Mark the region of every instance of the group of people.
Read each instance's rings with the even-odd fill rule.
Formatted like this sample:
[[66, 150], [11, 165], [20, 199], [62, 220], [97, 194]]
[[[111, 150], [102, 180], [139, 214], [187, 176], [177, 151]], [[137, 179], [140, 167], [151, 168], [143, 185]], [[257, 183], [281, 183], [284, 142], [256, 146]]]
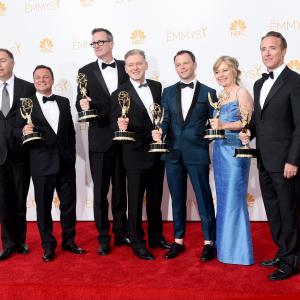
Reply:
[[[126, 52], [124, 61], [114, 59], [112, 51], [114, 45], [113, 36], [109, 30], [96, 27], [92, 32], [92, 45], [97, 60], [79, 69], [78, 73], [87, 77], [86, 96], [79, 85], [76, 106], [78, 111], [95, 110], [100, 116], [89, 123], [88, 135], [90, 168], [94, 186], [94, 216], [99, 241], [98, 254], [107, 256], [111, 250], [111, 233], [108, 215], [108, 191], [111, 183], [112, 187], [111, 207], [113, 216], [112, 229], [115, 246], [131, 246], [134, 255], [141, 259], [151, 260], [155, 258], [149, 248], [159, 247], [167, 250], [164, 257], [171, 260], [185, 251], [185, 239], [187, 182], [189, 176], [195, 193], [204, 239], [200, 260], [206, 262], [217, 257], [220, 262], [232, 264], [249, 265], [254, 263], [250, 225], [246, 199], [250, 164], [250, 159], [233, 157], [236, 148], [256, 137], [260, 185], [273, 239], [279, 249], [273, 259], [261, 262], [264, 267], [277, 267], [269, 276], [270, 280], [287, 279], [299, 271], [300, 247], [299, 214], [300, 178], [298, 167], [300, 163], [300, 75], [288, 68], [284, 63], [287, 46], [285, 38], [279, 32], [269, 31], [261, 40], [260, 47], [263, 61], [268, 71], [254, 84], [254, 102], [248, 90], [240, 86], [240, 73], [238, 60], [229, 56], [221, 56], [213, 66], [215, 78], [223, 90], [218, 98], [214, 89], [199, 82], [196, 75], [197, 63], [194, 54], [187, 50], [178, 51], [174, 58], [175, 69], [180, 81], [162, 90], [162, 85], [156, 81], [145, 78], [148, 65], [144, 51], [135, 49]], [[60, 201], [62, 236], [62, 249], [77, 254], [86, 252], [75, 243], [76, 223], [75, 132], [68, 99], [52, 93], [54, 76], [50, 66], [38, 65], [33, 72], [34, 85], [13, 76], [14, 57], [8, 49], [0, 49], [0, 157], [0, 217], [3, 249], [0, 254], [0, 260], [6, 259], [14, 253], [25, 254], [29, 251], [25, 243], [26, 233], [26, 199], [31, 175], [33, 181], [37, 208], [37, 221], [44, 251], [42, 259], [46, 262], [54, 259], [57, 243], [53, 233], [51, 210], [53, 194], [56, 188]], [[174, 232], [174, 241], [170, 244], [163, 235], [161, 206], [165, 168], [172, 201]], [[213, 164], [217, 201], [215, 213], [209, 181], [209, 140], [205, 138], [205, 131], [209, 127], [225, 131], [226, 138], [213, 140]], [[39, 146], [22, 148], [22, 137], [37, 131], [42, 134], [44, 141]], [[164, 112], [161, 128], [154, 128], [152, 115], [148, 108], [154, 103], [161, 106]], [[20, 113], [20, 98], [31, 98], [33, 105], [30, 124]], [[124, 144], [113, 142], [114, 131], [133, 131], [135, 142]], [[168, 145], [169, 153], [149, 153], [149, 145], [154, 142], [164, 141]], [[145, 193], [148, 224], [148, 248], [144, 238], [145, 234], [142, 224], [142, 210]], [[125, 91], [130, 99], [130, 107], [126, 116], [122, 115], [119, 96]], [[249, 123], [246, 130], [242, 130], [245, 125], [240, 115], [246, 111]], [[210, 100], [218, 103], [220, 109], [217, 117]]]

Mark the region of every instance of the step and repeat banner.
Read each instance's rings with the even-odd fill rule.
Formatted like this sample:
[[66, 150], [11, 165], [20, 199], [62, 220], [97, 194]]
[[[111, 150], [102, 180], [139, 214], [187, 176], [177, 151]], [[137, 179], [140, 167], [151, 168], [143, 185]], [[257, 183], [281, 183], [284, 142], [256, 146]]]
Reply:
[[[15, 57], [15, 75], [32, 82], [32, 72], [36, 65], [41, 64], [49, 65], [53, 69], [55, 76], [54, 93], [70, 98], [77, 135], [77, 212], [78, 220], [93, 220], [93, 185], [90, 174], [88, 157], [87, 124], [78, 124], [74, 105], [76, 96], [76, 77], [78, 69], [89, 62], [96, 60], [93, 50], [90, 46], [92, 28], [99, 27], [110, 29], [114, 36], [114, 58], [122, 59], [128, 50], [138, 48], [145, 51], [149, 65], [147, 77], [162, 82], [163, 86], [168, 86], [178, 81], [173, 62], [173, 57], [178, 50], [187, 49], [194, 52], [198, 63], [197, 76], [199, 81], [220, 90], [213, 76], [212, 66], [220, 55], [231, 55], [238, 59], [242, 73], [242, 84], [252, 92], [253, 84], [265, 70], [260, 58], [259, 46], [261, 37], [270, 30], [280, 31], [286, 38], [288, 43], [286, 62], [293, 70], [300, 72], [300, 20], [299, 15], [300, 5], [297, 1], [289, 0], [282, 2], [252, 0], [247, 2], [238, 0], [184, 0], [24, 0], [0, 0], [0, 14], [1, 38], [0, 47], [10, 49]], [[251, 220], [267, 220], [260, 193], [255, 159], [252, 159], [247, 200]], [[189, 220], [199, 220], [195, 198], [190, 182], [188, 192], [187, 203]], [[166, 181], [165, 180], [162, 210], [165, 220], [172, 220], [171, 201]], [[31, 185], [28, 197], [28, 220], [35, 220], [36, 216], [33, 186]], [[59, 200], [56, 194], [53, 201], [53, 219], [59, 219]], [[215, 199], [214, 179], [211, 171], [211, 185]]]

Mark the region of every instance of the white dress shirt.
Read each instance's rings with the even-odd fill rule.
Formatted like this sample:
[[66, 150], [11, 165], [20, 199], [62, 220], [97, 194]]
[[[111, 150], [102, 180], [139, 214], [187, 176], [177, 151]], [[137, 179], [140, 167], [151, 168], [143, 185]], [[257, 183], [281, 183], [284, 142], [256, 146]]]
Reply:
[[283, 64], [273, 71], [274, 78], [273, 79], [269, 77], [268, 79], [264, 81], [263, 85], [260, 92], [260, 104], [261, 108], [263, 108], [265, 101], [273, 85], [278, 77], [287, 65]]
[[[194, 83], [194, 87], [193, 88], [187, 87], [181, 89], [181, 102], [183, 119], [185, 120], [186, 117], [190, 108], [194, 95], [197, 79], [194, 79], [192, 82]], [[183, 83], [189, 84], [190, 82], [185, 82]]]
[[[43, 114], [55, 133], [57, 134], [58, 126], [59, 119], [60, 113], [57, 102], [55, 101], [48, 101], [44, 103], [43, 102], [43, 95], [38, 92], [36, 92], [36, 96], [38, 100], [42, 110]], [[52, 95], [51, 93], [50, 97]]]
[[110, 94], [110, 95], [117, 89], [118, 85], [118, 73], [117, 64], [114, 59], [108, 64], [110, 64], [115, 62], [116, 64], [115, 68], [109, 67], [104, 68], [106, 69], [102, 69], [102, 63], [106, 63], [98, 58], [98, 64], [105, 82]]
[[2, 106], [2, 93], [4, 85], [5, 82], [7, 83], [6, 88], [8, 92], [10, 100], [10, 108], [12, 107], [14, 94], [14, 74], [12, 77], [8, 79], [8, 80], [4, 82], [0, 80], [0, 109]]
[[[150, 107], [154, 102], [152, 94], [150, 89], [149, 86], [143, 87], [139, 87], [140, 85], [141, 84], [131, 79], [130, 80], [131, 82], [139, 96], [143, 103], [146, 109], [151, 120], [153, 119], [152, 114], [151, 114], [149, 109]], [[145, 80], [145, 82], [143, 84], [147, 82]]]

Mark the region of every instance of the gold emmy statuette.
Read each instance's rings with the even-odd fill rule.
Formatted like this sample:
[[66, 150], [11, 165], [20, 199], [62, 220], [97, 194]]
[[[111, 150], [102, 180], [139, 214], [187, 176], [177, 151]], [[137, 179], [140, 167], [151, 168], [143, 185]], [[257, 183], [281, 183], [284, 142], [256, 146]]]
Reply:
[[[130, 106], [130, 98], [129, 94], [125, 91], [121, 91], [118, 95], [118, 101], [121, 107], [121, 117], [123, 118], [127, 118], [127, 116]], [[128, 131], [125, 130], [115, 131], [113, 140], [116, 141], [124, 143], [134, 142], [135, 141], [134, 137], [134, 133], [129, 131]]]
[[[250, 147], [249, 143], [247, 144], [242, 146], [235, 149], [235, 152], [234, 157], [241, 158], [256, 158], [257, 156], [257, 149], [254, 149]], [[242, 125], [242, 132], [246, 134], [247, 130], [249, 127], [250, 120], [249, 115], [249, 111], [240, 107], [240, 118]]]
[[[21, 103], [20, 112], [23, 119], [27, 120], [27, 125], [31, 125], [32, 123], [31, 115], [33, 107], [33, 103], [32, 99], [28, 98], [20, 98]], [[29, 134], [26, 134], [22, 136], [22, 145], [25, 146], [36, 146], [44, 142], [44, 138], [40, 132], [35, 131]]]
[[[90, 110], [80, 111], [78, 114], [78, 121], [81, 122], [87, 122], [95, 120], [97, 117], [98, 119], [97, 110], [95, 109], [88, 109]], [[87, 97], [87, 78], [86, 74], [82, 73], [79, 73], [77, 77], [77, 81], [80, 93], [81, 93], [83, 99]]]
[[[208, 95], [208, 99], [210, 104], [216, 111], [216, 113], [215, 118], [218, 119], [220, 115], [220, 112], [222, 104], [229, 96], [227, 93], [227, 92], [224, 91], [219, 95], [218, 102], [213, 102], [211, 96], [209, 92]], [[212, 140], [215, 139], [224, 139], [225, 137], [225, 130], [223, 129], [214, 129], [210, 128], [205, 130], [205, 134], [204, 138]]]
[[[163, 119], [163, 110], [162, 110], [160, 105], [156, 103], [153, 103], [149, 108], [149, 110], [151, 114], [153, 119], [154, 127], [157, 130], [159, 130]], [[156, 153], [164, 153], [169, 152], [167, 144], [163, 142], [160, 139], [160, 141], [153, 143], [150, 144], [150, 148], [149, 152]]]

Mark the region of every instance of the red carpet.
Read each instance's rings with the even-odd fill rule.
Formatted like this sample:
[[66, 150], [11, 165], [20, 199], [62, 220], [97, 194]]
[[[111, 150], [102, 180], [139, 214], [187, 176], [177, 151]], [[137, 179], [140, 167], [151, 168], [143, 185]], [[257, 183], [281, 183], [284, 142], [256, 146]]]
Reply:
[[[77, 228], [78, 237], [77, 241], [80, 246], [88, 250], [88, 253], [82, 256], [60, 251], [60, 244], [56, 252], [57, 256], [53, 262], [45, 263], [41, 261], [42, 251], [35, 221], [28, 223], [28, 244], [30, 248], [30, 254], [23, 256], [15, 254], [8, 260], [0, 262], [0, 299], [64, 299], [153, 299], [267, 299], [300, 299], [300, 274], [288, 280], [277, 282], [271, 282], [266, 278], [272, 269], [262, 268], [256, 263], [262, 260], [271, 258], [275, 251], [266, 222], [252, 222], [252, 227], [256, 265], [250, 266], [239, 266], [222, 264], [215, 260], [209, 263], [201, 263], [198, 258], [201, 250], [202, 240], [198, 222], [188, 222], [186, 244], [188, 250], [176, 259], [167, 261], [163, 258], [164, 250], [154, 248], [153, 252], [157, 259], [153, 261], [144, 261], [133, 256], [130, 247], [113, 247], [110, 255], [106, 257], [98, 256], [97, 251], [96, 230], [92, 222], [79, 222]], [[168, 240], [172, 240], [172, 223], [167, 221], [164, 225], [165, 236]], [[55, 222], [55, 234], [59, 238], [60, 230], [60, 224]]]

